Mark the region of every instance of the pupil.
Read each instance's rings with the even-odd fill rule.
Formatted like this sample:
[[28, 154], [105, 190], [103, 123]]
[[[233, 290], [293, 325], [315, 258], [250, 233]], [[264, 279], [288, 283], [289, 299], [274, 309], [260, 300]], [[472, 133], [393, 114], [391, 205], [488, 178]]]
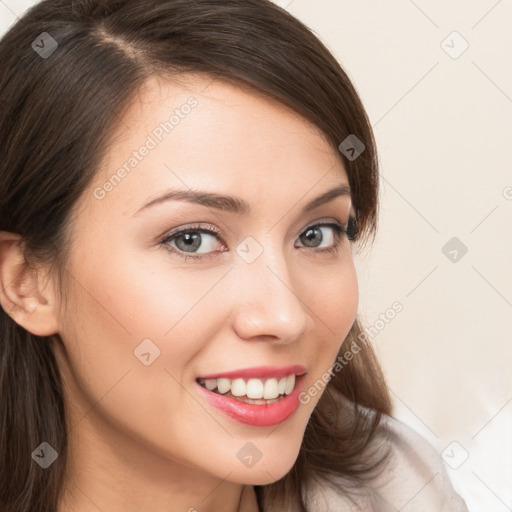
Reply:
[[[308, 243], [304, 243], [304, 240], [302, 240], [303, 244], [309, 246], [313, 246], [313, 247], [321, 243], [322, 239], [322, 234], [321, 230], [317, 227], [313, 228], [311, 228], [306, 231], [303, 235], [307, 242]], [[316, 245], [315, 243], [311, 244], [309, 242], [313, 241], [313, 243], [316, 236], [318, 238], [318, 242]]]
[[[194, 250], [198, 249], [201, 243], [201, 238], [200, 234], [196, 233], [184, 233], [181, 237], [177, 239], [176, 244], [179, 248], [187, 252], [194, 252]], [[180, 241], [183, 240], [184, 246], [180, 247]]]

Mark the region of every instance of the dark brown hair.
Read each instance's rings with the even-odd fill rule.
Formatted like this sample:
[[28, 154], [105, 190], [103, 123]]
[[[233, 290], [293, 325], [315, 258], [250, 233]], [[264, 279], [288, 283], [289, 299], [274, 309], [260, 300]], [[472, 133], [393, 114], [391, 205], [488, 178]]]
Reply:
[[[72, 209], [94, 176], [109, 147], [109, 136], [150, 74], [171, 77], [181, 73], [198, 73], [240, 85], [283, 103], [319, 127], [346, 167], [356, 216], [352, 229], [354, 242], [362, 245], [374, 236], [377, 220], [378, 172], [377, 154], [371, 126], [357, 92], [335, 58], [307, 27], [283, 9], [265, 0], [44, 0], [27, 11], [0, 40], [0, 230], [20, 234], [28, 263], [47, 262], [61, 284], [69, 247], [69, 228]], [[0, 510], [7, 512], [55, 512], [65, 480], [67, 441], [65, 395], [51, 344], [60, 336], [39, 337], [22, 328], [0, 308]], [[359, 486], [380, 466], [370, 450], [382, 413], [390, 414], [390, 400], [380, 367], [357, 319], [339, 353], [344, 354], [350, 343], [364, 340], [359, 353], [341, 370], [334, 373], [307, 426], [299, 456], [291, 471], [277, 483], [255, 487], [261, 510], [306, 510], [303, 493], [314, 479], [340, 476]], [[32, 460], [31, 453], [44, 440], [60, 454], [54, 464], [45, 471]], [[366, 147], [356, 160], [347, 159], [337, 146], [353, 133]], [[33, 46], [46, 31], [59, 45], [44, 57]], [[346, 421], [336, 421], [341, 410]]]

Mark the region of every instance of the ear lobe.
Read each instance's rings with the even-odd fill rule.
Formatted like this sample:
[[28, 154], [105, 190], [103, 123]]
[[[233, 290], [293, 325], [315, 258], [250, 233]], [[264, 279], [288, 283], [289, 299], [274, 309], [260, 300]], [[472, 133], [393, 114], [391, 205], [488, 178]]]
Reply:
[[50, 300], [42, 295], [40, 277], [35, 269], [29, 266], [22, 249], [21, 236], [17, 234], [0, 231], [0, 304], [7, 314], [17, 323], [33, 334], [40, 336], [48, 336], [58, 331], [58, 322], [54, 309], [54, 300], [49, 292], [45, 290], [45, 295], [49, 296]]

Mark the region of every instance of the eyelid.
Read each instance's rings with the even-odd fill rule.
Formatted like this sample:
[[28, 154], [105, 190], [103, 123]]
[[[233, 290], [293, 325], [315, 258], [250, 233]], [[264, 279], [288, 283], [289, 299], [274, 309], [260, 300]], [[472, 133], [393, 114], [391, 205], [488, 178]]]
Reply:
[[339, 224], [343, 228], [344, 224], [334, 217], [325, 217], [323, 218], [317, 219], [306, 225], [306, 226], [300, 233], [311, 227], [322, 224], [327, 224], [332, 223]]
[[[192, 224], [176, 227], [164, 233], [161, 238], [169, 238], [175, 234], [184, 232], [189, 231], [194, 231], [208, 233], [212, 232], [216, 233], [220, 237], [224, 236], [221, 230], [213, 225], [209, 224], [205, 223], [192, 223]], [[208, 226], [205, 228], [205, 224]]]
[[[198, 222], [177, 227], [165, 232], [159, 239], [161, 243], [176, 234], [190, 231], [206, 233], [214, 232], [224, 242], [222, 238], [224, 235], [220, 229], [210, 224]], [[323, 218], [317, 219], [308, 224], [300, 231], [298, 236], [308, 229], [317, 225], [325, 223], [332, 223], [333, 221], [344, 228], [348, 227], [334, 217], [325, 217]]]

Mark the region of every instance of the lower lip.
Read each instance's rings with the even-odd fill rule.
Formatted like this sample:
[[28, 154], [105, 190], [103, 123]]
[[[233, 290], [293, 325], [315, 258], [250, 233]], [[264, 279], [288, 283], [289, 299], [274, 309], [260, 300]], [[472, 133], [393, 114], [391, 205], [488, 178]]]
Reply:
[[291, 393], [277, 402], [259, 405], [255, 404], [247, 404], [211, 391], [196, 383], [202, 393], [208, 401], [211, 404], [225, 414], [241, 423], [253, 426], [258, 426], [262, 427], [280, 424], [290, 417], [298, 408], [300, 404], [298, 398], [302, 388], [304, 376], [298, 376], [296, 380], [294, 388]]

